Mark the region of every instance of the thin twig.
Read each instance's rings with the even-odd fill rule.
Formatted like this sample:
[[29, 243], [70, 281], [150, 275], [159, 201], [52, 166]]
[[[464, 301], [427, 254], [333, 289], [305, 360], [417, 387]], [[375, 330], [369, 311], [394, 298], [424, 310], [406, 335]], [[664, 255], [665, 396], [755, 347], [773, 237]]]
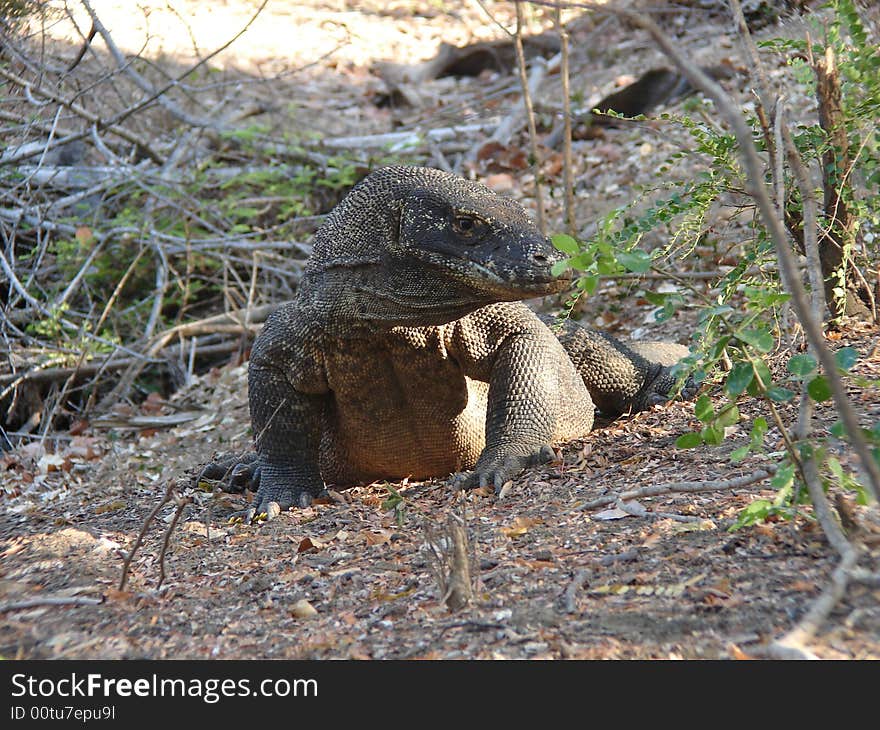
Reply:
[[563, 136], [562, 140], [563, 150], [564, 208], [564, 220], [566, 231], [573, 238], [576, 234], [576, 229], [574, 207], [574, 192], [572, 146], [572, 124], [570, 83], [569, 35], [561, 20], [561, 9], [557, 8], [555, 14], [555, 24], [560, 37], [561, 53], [561, 73], [563, 112]]
[[2, 604], [0, 604], [0, 614], [16, 611], [45, 606], [64, 606], [69, 605], [86, 606], [99, 605], [105, 602], [104, 596], [100, 598], [78, 597], [50, 597], [46, 597], [29, 599]]
[[146, 518], [136, 538], [131, 550], [127, 554], [123, 562], [123, 566], [118, 589], [120, 591], [124, 590], [128, 577], [131, 562], [142, 543], [146, 533], [150, 525], [164, 505], [171, 500], [175, 485], [175, 481], [169, 479], [162, 499], [154, 508]]
[[[157, 94], [157, 89], [145, 78], [132, 67], [118, 47], [107, 29], [103, 24], [91, 6], [88, 0], [80, 0], [90, 17], [94, 28], [101, 36], [120, 70], [128, 76], [140, 88], [148, 94], [154, 97], [157, 102], [173, 116], [191, 127], [204, 128], [218, 128], [217, 120], [199, 118], [188, 114], [163, 93]], [[267, 4], [269, 0], [263, 0], [243, 27], [231, 38], [210, 55], [215, 55], [228, 47], [251, 27]], [[209, 57], [202, 59], [189, 70], [189, 75], [207, 62]]]
[[674, 513], [648, 510], [646, 507], [634, 501], [630, 501], [618, 500], [616, 504], [617, 508], [633, 516], [648, 519], [655, 519], [657, 520], [668, 519], [679, 522], [693, 524], [699, 524], [707, 522], [704, 518]]
[[157, 590], [161, 587], [165, 579], [165, 557], [170, 541], [170, 537], [185, 509], [189, 505], [193, 502], [192, 497], [181, 497], [179, 496], [175, 498], [177, 503], [176, 511], [163, 536], [159, 557], [159, 579], [157, 585]]
[[818, 226], [817, 205], [808, 174], [801, 157], [792, 139], [787, 125], [782, 117], [779, 122], [782, 137], [786, 150], [790, 166], [795, 176], [796, 183], [801, 196], [803, 216], [804, 249], [807, 261], [807, 273], [810, 281], [812, 306], [814, 316], [818, 321], [822, 321], [827, 310], [826, 306], [822, 268], [817, 237]]
[[521, 1], [517, 0], [516, 5], [516, 16], [517, 22], [514, 40], [519, 78], [521, 84], [529, 134], [531, 165], [534, 177], [536, 213], [537, 225], [542, 234], [546, 236], [546, 219], [543, 200], [543, 187], [541, 181], [540, 157], [537, 139], [537, 131], [531, 93], [529, 87], [522, 38], [524, 22]]
[[720, 491], [744, 487], [767, 478], [775, 473], [777, 466], [768, 464], [764, 469], [756, 471], [751, 474], [731, 479], [723, 480], [691, 481], [676, 482], [660, 485], [651, 485], [601, 497], [573, 508], [571, 512], [590, 510], [616, 503], [622, 501], [673, 493], [689, 493], [715, 491]]
[[[0, 66], [0, 76], [19, 87], [26, 89], [67, 109], [89, 122], [135, 145], [140, 149], [156, 163], [162, 164], [164, 158], [153, 150], [145, 140], [124, 127], [119, 126], [116, 122], [105, 120], [73, 101], [56, 92], [39, 85], [35, 85]], [[87, 130], [57, 139], [52, 143], [46, 144], [45, 151], [89, 136], [91, 130]], [[40, 153], [36, 151], [28, 151], [14, 154], [2, 160], [0, 164], [12, 164], [20, 160]]]
[[576, 613], [577, 608], [576, 601], [576, 595], [591, 576], [591, 571], [587, 570], [579, 570], [574, 577], [572, 581], [565, 590], [564, 599], [564, 604], [566, 613], [571, 614]]

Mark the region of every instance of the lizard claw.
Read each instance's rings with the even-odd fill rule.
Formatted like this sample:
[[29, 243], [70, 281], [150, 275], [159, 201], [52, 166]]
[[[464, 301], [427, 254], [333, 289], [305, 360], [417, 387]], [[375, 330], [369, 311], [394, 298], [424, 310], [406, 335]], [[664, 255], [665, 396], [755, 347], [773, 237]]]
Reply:
[[699, 385], [692, 376], [689, 376], [682, 386], [680, 393], [681, 398], [688, 400], [692, 400], [696, 398], [699, 390]]
[[250, 522], [265, 515], [266, 521], [271, 521], [281, 513], [292, 507], [306, 508], [311, 505], [316, 497], [326, 495], [327, 491], [323, 486], [314, 494], [306, 488], [274, 484], [267, 480], [263, 480], [250, 508], [244, 512], [251, 512], [245, 521]]
[[456, 489], [468, 490], [480, 487], [492, 486], [497, 495], [505, 483], [518, 475], [526, 468], [551, 461], [556, 458], [555, 452], [549, 444], [545, 444], [528, 454], [511, 454], [485, 455], [481, 457], [474, 469], [470, 474], [456, 479], [454, 485]]
[[[670, 401], [676, 384], [676, 378], [672, 367], [656, 365], [657, 370], [655, 375], [647, 380], [641, 391], [634, 399], [632, 405], [632, 411], [638, 411]], [[694, 399], [700, 387], [695, 383], [692, 377], [688, 377], [680, 389], [679, 396], [686, 400]]]
[[254, 492], [259, 489], [261, 471], [256, 452], [247, 452], [242, 454], [232, 454], [221, 457], [205, 465], [199, 473], [196, 479], [196, 485], [205, 480], [218, 483], [221, 490], [232, 493], [243, 493], [247, 488]]
[[250, 507], [232, 513], [229, 517], [230, 521], [240, 520], [247, 524], [263, 519], [270, 521], [291, 507], [309, 507], [315, 497], [327, 495], [326, 487], [320, 479], [309, 479], [295, 470], [271, 464], [263, 466], [256, 452], [219, 458], [205, 466], [198, 475], [198, 481], [207, 480], [217, 482], [223, 491], [240, 493], [248, 489], [256, 493]]

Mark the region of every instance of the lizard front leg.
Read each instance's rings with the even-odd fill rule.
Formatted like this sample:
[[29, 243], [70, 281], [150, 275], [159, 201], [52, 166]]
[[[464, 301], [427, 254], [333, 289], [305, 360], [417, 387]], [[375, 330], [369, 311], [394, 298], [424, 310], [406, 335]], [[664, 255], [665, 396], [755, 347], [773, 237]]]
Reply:
[[[567, 319], [560, 327], [549, 317], [545, 316], [541, 319], [547, 323], [565, 349], [599, 410], [609, 417], [615, 417], [627, 411], [639, 411], [668, 400], [676, 382], [671, 365], [689, 353], [686, 347], [669, 343], [659, 343], [631, 348], [606, 333], [589, 329]], [[689, 399], [695, 395], [696, 385], [689, 379], [682, 388], [682, 396]]]
[[292, 506], [307, 506], [326, 489], [319, 469], [319, 449], [328, 396], [323, 394], [308, 394], [297, 391], [290, 383], [282, 370], [274, 366], [252, 362], [248, 374], [251, 417], [257, 449], [258, 489], [249, 517], [269, 512], [270, 504], [275, 501], [282, 511]]
[[550, 443], [554, 436], [559, 410], [559, 358], [562, 353], [556, 342], [538, 332], [527, 331], [510, 334], [498, 347], [491, 372], [487, 402], [486, 425], [486, 444], [471, 474], [465, 478], [461, 486], [466, 489], [492, 485], [498, 492], [505, 482], [520, 473], [526, 467], [552, 460], [555, 455]]

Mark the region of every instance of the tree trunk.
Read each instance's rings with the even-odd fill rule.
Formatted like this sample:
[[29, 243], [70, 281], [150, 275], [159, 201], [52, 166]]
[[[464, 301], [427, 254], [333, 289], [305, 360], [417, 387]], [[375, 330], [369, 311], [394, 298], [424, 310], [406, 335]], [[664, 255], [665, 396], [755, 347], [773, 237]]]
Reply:
[[822, 158], [823, 167], [822, 171], [826, 225], [819, 233], [819, 251], [827, 304], [833, 318], [848, 315], [871, 320], [874, 315], [870, 304], [872, 298], [852, 260], [857, 228], [855, 219], [844, 194], [851, 169], [848, 140], [841, 103], [841, 87], [833, 49], [828, 47], [823, 58], [816, 60], [814, 66], [817, 82], [818, 112], [820, 124], [828, 136], [829, 145]]

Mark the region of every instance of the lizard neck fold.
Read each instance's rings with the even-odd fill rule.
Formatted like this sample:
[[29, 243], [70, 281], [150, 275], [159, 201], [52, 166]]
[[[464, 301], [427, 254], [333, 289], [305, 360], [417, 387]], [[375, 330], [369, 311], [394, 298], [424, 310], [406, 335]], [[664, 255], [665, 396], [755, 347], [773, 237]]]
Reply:
[[418, 284], [423, 277], [413, 277], [405, 271], [392, 271], [380, 264], [364, 265], [358, 267], [358, 275], [353, 277], [351, 271], [337, 271], [309, 272], [301, 282], [298, 297], [314, 315], [315, 319], [326, 329], [342, 331], [360, 325], [382, 329], [404, 326], [418, 327], [445, 324], [473, 312], [491, 302], [474, 297], [473, 293], [451, 281], [447, 281], [439, 277], [429, 292]]

